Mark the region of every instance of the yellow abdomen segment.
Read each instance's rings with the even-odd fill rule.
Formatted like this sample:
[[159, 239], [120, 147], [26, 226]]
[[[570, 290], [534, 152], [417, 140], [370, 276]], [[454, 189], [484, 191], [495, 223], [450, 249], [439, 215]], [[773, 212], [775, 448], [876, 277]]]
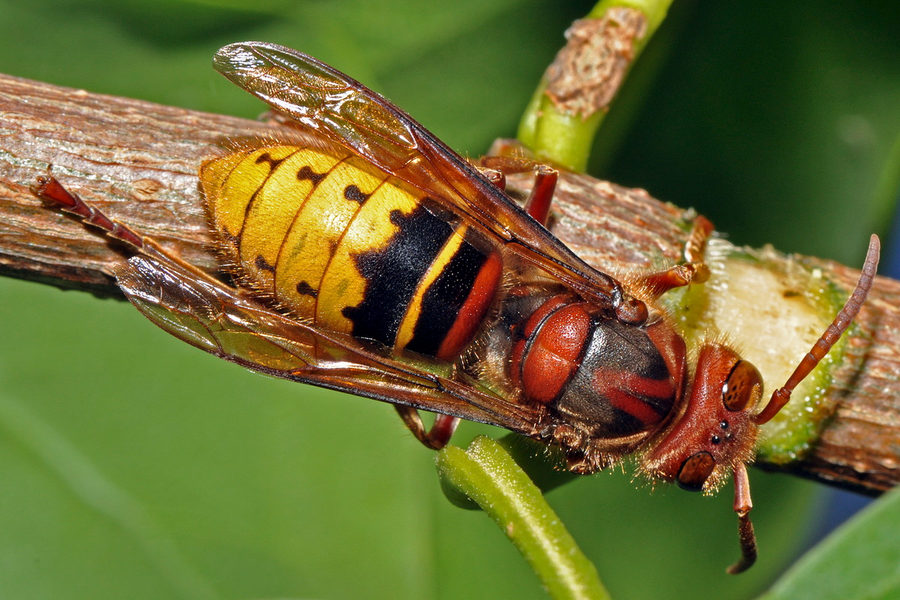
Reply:
[[367, 163], [352, 155], [334, 167], [327, 177], [320, 181], [307, 199], [290, 228], [282, 246], [276, 270], [276, 296], [279, 301], [301, 315], [314, 317], [323, 277], [347, 228], [361, 208], [360, 198], [368, 197], [385, 180], [364, 169]]
[[295, 317], [307, 320], [320, 329], [375, 341], [397, 349], [407, 348], [426, 355], [450, 359], [470, 341], [493, 302], [503, 270], [499, 250], [467, 224], [461, 216], [423, 191], [403, 183], [342, 148], [313, 148], [261, 142], [263, 147], [241, 150], [205, 163], [201, 169], [201, 182], [213, 225], [219, 233], [223, 251], [236, 267], [242, 285], [273, 300]]
[[381, 185], [367, 198], [345, 230], [322, 279], [316, 314], [316, 323], [332, 331], [352, 333], [354, 324], [345, 314], [344, 308], [358, 306], [363, 302], [368, 283], [381, 273], [364, 273], [359, 264], [360, 257], [383, 251], [390, 241], [399, 232], [399, 227], [391, 221], [399, 215], [407, 215], [420, 206], [419, 201], [404, 190], [391, 185]]

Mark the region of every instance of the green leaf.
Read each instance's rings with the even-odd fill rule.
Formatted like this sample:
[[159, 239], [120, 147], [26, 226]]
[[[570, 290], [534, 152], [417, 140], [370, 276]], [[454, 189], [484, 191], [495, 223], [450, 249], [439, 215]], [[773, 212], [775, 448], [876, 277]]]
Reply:
[[900, 546], [897, 542], [897, 532], [900, 527], [900, 490], [894, 489], [849, 521], [811, 551], [775, 584], [770, 592], [764, 595], [760, 600], [802, 600], [806, 599], [825, 600], [887, 600], [900, 597]]

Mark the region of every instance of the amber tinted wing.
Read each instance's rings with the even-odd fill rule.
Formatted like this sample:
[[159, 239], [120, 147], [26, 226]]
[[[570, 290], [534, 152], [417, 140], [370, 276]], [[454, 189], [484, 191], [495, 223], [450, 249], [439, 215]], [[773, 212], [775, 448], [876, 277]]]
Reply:
[[621, 286], [616, 280], [591, 268], [544, 228], [528, 216], [500, 190], [486, 179], [472, 166], [396, 106], [355, 80], [311, 57], [285, 47], [261, 42], [246, 42], [226, 46], [218, 51], [214, 59], [214, 67], [229, 79], [296, 121], [303, 128], [350, 149], [383, 170], [434, 195], [438, 200], [451, 203], [487, 232], [497, 237], [504, 245], [601, 306], [618, 306], [622, 296]]
[[138, 309], [153, 322], [171, 334], [214, 355], [270, 375], [344, 391], [381, 400], [500, 426], [527, 435], [534, 435], [541, 415], [533, 409], [508, 402], [499, 396], [477, 387], [477, 383], [462, 377], [449, 377], [398, 361], [367, 349], [350, 336], [330, 335], [271, 311], [243, 292], [197, 272], [163, 253], [133, 256], [118, 275], [119, 286]]

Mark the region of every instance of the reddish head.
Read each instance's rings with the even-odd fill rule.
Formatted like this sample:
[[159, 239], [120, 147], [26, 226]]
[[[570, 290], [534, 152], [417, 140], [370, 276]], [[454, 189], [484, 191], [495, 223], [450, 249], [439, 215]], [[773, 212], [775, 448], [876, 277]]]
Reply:
[[652, 476], [677, 483], [680, 487], [692, 491], [711, 491], [720, 486], [724, 479], [737, 463], [744, 463], [752, 458], [757, 436], [757, 426], [753, 418], [753, 412], [763, 392], [763, 382], [758, 370], [729, 347], [721, 344], [707, 344], [700, 350], [693, 385], [683, 414], [676, 423], [644, 458], [643, 469]]

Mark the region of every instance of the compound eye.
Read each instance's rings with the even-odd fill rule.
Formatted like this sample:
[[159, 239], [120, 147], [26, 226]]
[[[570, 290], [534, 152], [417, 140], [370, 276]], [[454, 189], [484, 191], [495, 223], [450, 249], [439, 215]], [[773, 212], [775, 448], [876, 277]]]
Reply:
[[747, 361], [741, 360], [735, 364], [723, 385], [722, 392], [724, 406], [732, 412], [742, 411], [756, 404], [763, 391], [763, 384], [761, 375], [754, 365]]
[[683, 489], [690, 491], [701, 491], [704, 484], [711, 475], [716, 466], [716, 462], [712, 455], [706, 451], [701, 451], [689, 457], [683, 462], [676, 478], [676, 484]]

